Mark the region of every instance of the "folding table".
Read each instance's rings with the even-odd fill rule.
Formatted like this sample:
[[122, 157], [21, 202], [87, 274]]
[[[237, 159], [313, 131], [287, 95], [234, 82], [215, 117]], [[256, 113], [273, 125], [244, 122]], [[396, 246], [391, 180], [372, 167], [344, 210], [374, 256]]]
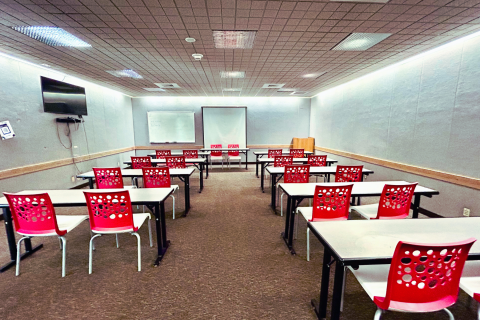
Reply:
[[[167, 239], [166, 232], [165, 213], [164, 202], [169, 195], [173, 193], [174, 188], [164, 188], [152, 189], [141, 188], [137, 189], [128, 189], [130, 196], [132, 205], [145, 205], [154, 213], [156, 229], [158, 254], [156, 259], [153, 265], [158, 266], [166, 252], [170, 242]], [[82, 189], [71, 189], [67, 190], [26, 190], [19, 193], [48, 193], [54, 207], [71, 207], [86, 206], [86, 200]], [[0, 268], [0, 273], [8, 269], [15, 266], [17, 253], [15, 235], [11, 213], [6, 197], [0, 197], [0, 208], [3, 209], [4, 220], [11, 261]], [[43, 247], [43, 243], [32, 248], [31, 239], [25, 239], [25, 253], [21, 255], [21, 259], [28, 257]], [[106, 192], [124, 190], [122, 189], [101, 189]]]
[[[206, 163], [208, 164], [208, 157], [209, 159], [210, 153], [211, 152], [205, 152], [199, 151], [198, 154], [199, 157], [206, 159]], [[171, 155], [174, 156], [181, 156], [183, 155], [183, 151], [181, 152], [172, 152]], [[206, 177], [204, 178], [208, 179], [209, 173], [208, 165], [207, 164], [206, 168]], [[151, 157], [154, 159], [156, 159], [156, 153], [151, 153], [147, 155]]]
[[[195, 169], [193, 168], [187, 168], [183, 169], [170, 169], [170, 177], [178, 177], [184, 182], [185, 194], [185, 212], [184, 216], [186, 217], [190, 208], [190, 189], [189, 178], [193, 173]], [[140, 169], [122, 169], [121, 171], [123, 177], [134, 177], [139, 178], [143, 177], [142, 170]], [[76, 176], [83, 179], [88, 179], [90, 188], [93, 189], [95, 184], [93, 182], [95, 177], [93, 171], [90, 171]]]
[[[335, 261], [335, 272], [331, 315], [330, 319], [335, 320], [340, 319], [340, 307], [343, 288], [344, 266], [359, 267], [372, 264], [390, 264], [396, 246], [399, 241], [404, 241], [422, 243], [444, 243], [460, 241], [472, 237], [480, 239], [480, 217], [470, 218], [414, 219], [355, 220], [324, 222], [308, 222], [308, 226], [324, 247], [324, 252], [320, 296], [319, 303], [312, 299], [318, 319], [326, 319], [330, 266]], [[480, 260], [480, 241], [476, 241], [473, 245], [468, 256], [468, 260]]]
[[229, 151], [238, 151], [243, 154], [245, 154], [246, 158], [245, 165], [245, 169], [248, 169], [248, 151], [251, 149], [247, 148], [202, 148], [201, 151], [209, 152], [210, 153], [212, 151], [221, 151], [224, 153], [228, 152]]
[[[298, 205], [304, 198], [313, 198], [316, 185], [332, 185], [335, 183], [281, 183], [279, 186], [287, 196], [287, 205], [284, 234], [282, 233], [283, 238], [287, 246], [290, 250], [292, 254], [296, 254], [293, 248], [293, 234], [295, 218], [295, 212]], [[408, 183], [404, 181], [376, 181], [372, 182], [354, 182], [351, 195], [353, 197], [363, 197], [380, 196], [383, 190], [385, 184]], [[411, 206], [413, 213], [413, 218], [417, 218], [420, 205], [420, 200], [421, 196], [431, 197], [440, 193], [438, 191], [417, 185], [414, 192], [414, 200]]]
[[[268, 167], [266, 170], [270, 173], [271, 177], [271, 207], [275, 212], [276, 204], [276, 185], [283, 175], [285, 168], [283, 167]], [[330, 175], [336, 173], [336, 166], [330, 166], [326, 167], [310, 167], [310, 175], [321, 174], [328, 175], [328, 182], [330, 182]], [[374, 173], [372, 170], [363, 168], [363, 172], [362, 179], [363, 181], [363, 175], [367, 176]], [[277, 176], [279, 176], [278, 178], [277, 180]]]
[[[260, 163], [261, 167], [261, 189], [263, 193], [264, 191], [264, 186], [265, 168], [269, 165], [273, 163], [274, 163], [274, 158], [262, 158], [257, 161]], [[309, 160], [306, 158], [293, 158], [293, 164], [306, 164]], [[339, 162], [336, 160], [332, 160], [334, 159], [326, 158], [327, 166], [331, 166], [332, 162], [333, 163]]]
[[[192, 164], [199, 169], [200, 173], [200, 188], [199, 193], [201, 193], [203, 189], [203, 172], [206, 165], [206, 159], [202, 158], [188, 158], [184, 160], [186, 164]], [[155, 165], [160, 164], [165, 165], [166, 161], [165, 159], [152, 159], [151, 161], [152, 165]], [[131, 167], [132, 162], [130, 161], [124, 161], [124, 164], [130, 165]]]
[[[268, 151], [256, 151], [252, 153], [256, 156], [256, 174], [257, 178], [259, 177], [259, 173], [258, 166], [260, 162], [259, 161], [260, 158], [263, 158], [263, 156], [268, 155]], [[288, 155], [290, 154], [290, 150], [282, 150], [282, 154], [284, 155]], [[304, 155], [307, 156], [310, 154], [313, 154], [313, 152], [308, 151], [304, 151]]]

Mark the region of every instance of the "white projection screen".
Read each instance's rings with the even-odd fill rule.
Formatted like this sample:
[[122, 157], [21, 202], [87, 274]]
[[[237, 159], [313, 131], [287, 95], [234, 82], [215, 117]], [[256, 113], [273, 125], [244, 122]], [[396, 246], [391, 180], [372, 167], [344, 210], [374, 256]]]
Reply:
[[223, 148], [227, 148], [229, 144], [239, 144], [239, 148], [246, 148], [247, 143], [246, 118], [247, 107], [202, 107], [203, 123], [204, 147], [209, 149], [212, 144], [222, 144]]

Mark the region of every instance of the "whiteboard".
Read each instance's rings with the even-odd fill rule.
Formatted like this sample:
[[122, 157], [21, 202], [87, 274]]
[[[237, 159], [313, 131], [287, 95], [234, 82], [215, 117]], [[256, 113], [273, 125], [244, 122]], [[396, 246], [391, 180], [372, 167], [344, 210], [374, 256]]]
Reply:
[[194, 112], [186, 111], [182, 112], [178, 111], [156, 111], [152, 112], [147, 112], [149, 136], [150, 143], [195, 143], [195, 131]]

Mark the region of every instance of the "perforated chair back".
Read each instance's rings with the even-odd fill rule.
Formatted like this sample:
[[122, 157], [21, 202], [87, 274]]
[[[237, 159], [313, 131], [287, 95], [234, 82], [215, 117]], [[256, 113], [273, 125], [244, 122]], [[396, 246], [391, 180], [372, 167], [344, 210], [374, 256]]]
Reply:
[[91, 230], [97, 232], [119, 232], [129, 230], [137, 231], [139, 229], [134, 227], [133, 219], [133, 215], [129, 191], [123, 190], [121, 191], [99, 192], [93, 192], [83, 191], [86, 199]]
[[411, 203], [415, 188], [418, 183], [413, 183], [411, 184], [386, 184], [382, 192], [380, 199], [377, 217], [373, 219], [399, 219], [406, 218], [409, 214]]
[[186, 168], [185, 157], [186, 156], [168, 156], [164, 159], [166, 159], [166, 164], [168, 168], [173, 169], [177, 169]]
[[183, 155], [184, 155], [186, 159], [198, 158], [198, 150], [183, 150]]
[[131, 159], [132, 165], [132, 169], [140, 169], [144, 167], [152, 167], [151, 157], [147, 156], [142, 156], [138, 157], [136, 156], [132, 156]]
[[14, 223], [15, 229], [18, 233], [29, 235], [38, 235], [55, 233], [60, 236], [66, 235], [67, 231], [65, 230], [59, 230], [54, 208], [48, 193], [24, 194], [4, 193], [9, 205]]
[[310, 169], [310, 165], [287, 165], [286, 167], [285, 165], [284, 178], [284, 183], [308, 183], [309, 181]]
[[269, 148], [267, 157], [270, 158], [274, 158], [276, 156], [282, 156], [283, 152], [282, 149], [270, 149]]
[[166, 156], [171, 156], [171, 150], [156, 150], [156, 159], [165, 159]]
[[[233, 151], [228, 151], [228, 156], [239, 156], [239, 150], [231, 150]], [[228, 144], [228, 148], [239, 148], [239, 144]]]
[[[212, 150], [211, 152], [211, 156], [213, 156], [217, 157], [222, 156], [222, 151], [214, 151]], [[213, 149], [222, 148], [222, 144], [212, 144], [210, 148]]]
[[142, 168], [143, 179], [145, 188], [169, 188], [171, 185], [171, 181], [168, 167], [152, 167], [148, 168]]
[[97, 189], [120, 189], [124, 187], [122, 174], [120, 167], [115, 167], [111, 168], [93, 168], [95, 179]]
[[326, 155], [308, 155], [308, 161], [307, 163], [312, 166], [319, 167], [323, 167], [327, 165], [326, 161], [327, 157]]
[[363, 165], [357, 166], [343, 166], [339, 165], [336, 167], [335, 182], [361, 182], [362, 180]]
[[316, 185], [313, 201], [312, 219], [308, 221], [333, 220], [346, 220], [348, 219], [351, 194], [353, 184], [335, 184], [329, 183], [329, 184]]
[[386, 310], [390, 308], [403, 311], [420, 312], [427, 312], [440, 310], [454, 304], [458, 296], [460, 279], [469, 250], [476, 239], [471, 238], [466, 240], [454, 243], [438, 244], [421, 244], [404, 242], [400, 241], [397, 245], [391, 263], [385, 297], [374, 297], [374, 302], [382, 309]]
[[292, 165], [293, 163], [293, 156], [285, 156], [281, 155], [279, 156], [274, 156], [274, 167], [284, 167], [287, 165]]
[[294, 157], [295, 158], [303, 158], [304, 156], [304, 149], [290, 149], [290, 155]]

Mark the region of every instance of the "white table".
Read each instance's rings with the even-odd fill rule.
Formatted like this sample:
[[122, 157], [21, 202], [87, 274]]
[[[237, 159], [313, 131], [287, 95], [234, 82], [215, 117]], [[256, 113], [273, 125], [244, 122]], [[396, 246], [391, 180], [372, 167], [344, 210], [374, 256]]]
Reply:
[[[454, 242], [467, 239], [472, 237], [480, 239], [480, 218], [467, 218], [415, 219], [369, 220], [352, 220], [329, 222], [309, 222], [308, 226], [324, 247], [323, 266], [319, 304], [311, 300], [319, 319], [326, 318], [328, 292], [331, 258], [335, 258], [335, 275], [332, 304], [331, 319], [340, 319], [340, 303], [343, 287], [344, 266], [351, 266], [355, 267], [370, 264], [390, 264], [396, 246], [399, 241], [403, 241], [423, 243], [443, 243]], [[468, 257], [469, 260], [480, 260], [480, 241], [473, 244]]]
[[[287, 196], [287, 206], [285, 224], [285, 229], [283, 236], [285, 242], [292, 254], [296, 254], [293, 248], [293, 234], [296, 208], [301, 201], [306, 198], [313, 198], [316, 185], [322, 185], [331, 186], [336, 183], [282, 183], [278, 186], [284, 191]], [[351, 197], [363, 197], [380, 196], [383, 190], [385, 184], [403, 184], [409, 182], [401, 181], [376, 181], [372, 182], [353, 182]], [[417, 218], [420, 205], [420, 200], [421, 196], [431, 197], [440, 193], [438, 191], [417, 185], [414, 191], [414, 200], [411, 206], [413, 213], [413, 218]]]
[[201, 151], [209, 152], [214, 151], [221, 151], [224, 153], [228, 152], [229, 151], [238, 151], [241, 153], [245, 154], [246, 157], [245, 166], [246, 171], [248, 168], [248, 151], [251, 149], [247, 148], [202, 148]]
[[[271, 207], [275, 212], [276, 204], [276, 185], [283, 175], [284, 175], [285, 167], [267, 167], [267, 172], [269, 172], [271, 176]], [[320, 167], [316, 167], [312, 166], [310, 168], [310, 175], [321, 174], [328, 175], [328, 182], [330, 182], [330, 175], [336, 173], [337, 166]], [[369, 169], [363, 168], [362, 173], [362, 181], [363, 179], [363, 175], [367, 176], [374, 173], [373, 171]], [[277, 178], [278, 175], [278, 180]]]
[[[259, 159], [266, 155], [268, 155], [268, 151], [256, 151], [252, 153], [256, 156], [256, 173], [257, 179], [259, 176], [259, 172], [258, 167], [259, 163]], [[282, 155], [289, 155], [290, 153], [290, 149], [286, 149], [288, 150], [282, 150]], [[308, 151], [304, 151], [304, 155], [314, 154], [313, 153], [313, 152]]]
[[[195, 169], [193, 168], [187, 168], [183, 169], [170, 169], [169, 172], [171, 177], [178, 177], [184, 182], [185, 194], [185, 211], [184, 216], [186, 217], [190, 208], [190, 189], [189, 178], [193, 173]], [[132, 177], [139, 178], [143, 177], [142, 169], [122, 169], [121, 172], [123, 177]], [[93, 181], [95, 177], [93, 170], [76, 176], [83, 179], [88, 179], [90, 188], [91, 189], [95, 188], [94, 187]]]
[[[265, 171], [266, 167], [273, 163], [274, 163], [274, 158], [262, 158], [258, 160], [258, 162], [261, 166], [261, 189], [263, 193], [264, 191], [264, 183]], [[308, 158], [293, 158], [293, 164], [304, 164], [308, 163]], [[337, 162], [338, 161], [330, 158], [327, 158], [326, 161], [327, 166], [331, 166], [332, 164]]]
[[[207, 163], [207, 159], [203, 158], [186, 158], [185, 161], [186, 164], [192, 164], [199, 169], [200, 175], [200, 189], [199, 194], [203, 189], [203, 172], [205, 167], [209, 168], [208, 167]], [[152, 159], [151, 161], [152, 165], [162, 164], [166, 164], [166, 159]], [[130, 161], [124, 161], [124, 164], [130, 165], [130, 167], [132, 163], [130, 159]], [[208, 173], [207, 176], [208, 178]]]
[[[206, 159], [206, 164], [209, 164], [208, 163], [208, 157], [210, 156], [210, 152], [205, 152], [199, 151], [198, 154], [199, 157]], [[181, 156], [183, 155], [183, 151], [181, 152], [172, 152], [171, 155], [174, 156]], [[209, 176], [209, 172], [208, 165], [206, 165], [206, 169], [205, 167], [206, 173], [206, 178], [207, 180]], [[151, 157], [154, 159], [156, 159], [156, 153], [151, 153], [147, 155]], [[192, 149], [184, 149], [187, 150], [194, 150]], [[152, 162], [153, 164], [153, 161]]]
[[[158, 254], [156, 259], [154, 265], [158, 266], [166, 252], [170, 242], [167, 240], [166, 231], [165, 215], [164, 200], [174, 191], [173, 188], [161, 188], [149, 189], [144, 188], [140, 189], [128, 189], [132, 205], [146, 205], [152, 212], [155, 216]], [[82, 189], [70, 189], [68, 190], [29, 190], [20, 192], [21, 194], [32, 193], [48, 193], [54, 207], [65, 207], [86, 206], [86, 200]], [[0, 268], [0, 273], [15, 265], [17, 252], [12, 217], [10, 209], [6, 197], [0, 197], [0, 207], [3, 211], [4, 220], [11, 261]], [[43, 247], [43, 243], [33, 248], [30, 239], [25, 239], [25, 253], [20, 257], [23, 259], [31, 255]], [[124, 190], [122, 189], [103, 189], [98, 191], [106, 192]]]

